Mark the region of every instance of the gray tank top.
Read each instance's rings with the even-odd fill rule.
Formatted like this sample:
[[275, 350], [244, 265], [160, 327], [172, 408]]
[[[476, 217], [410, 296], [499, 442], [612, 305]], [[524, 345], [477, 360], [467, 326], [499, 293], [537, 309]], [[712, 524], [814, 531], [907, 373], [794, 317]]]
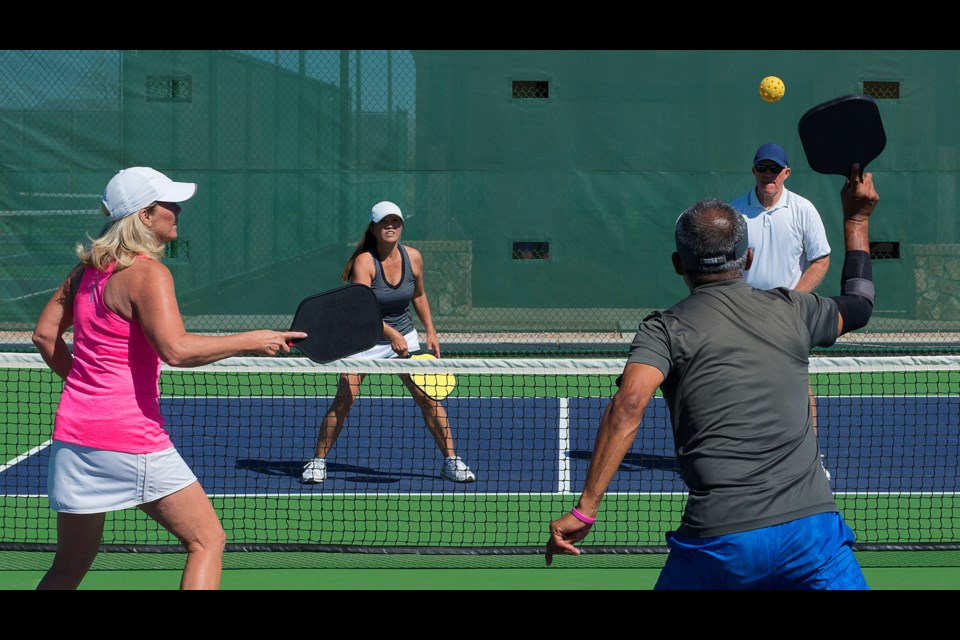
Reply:
[[[408, 255], [403, 245], [397, 245], [401, 255], [402, 268], [400, 281], [395, 286], [387, 282], [383, 270], [383, 266], [375, 249], [370, 251], [375, 267], [375, 275], [372, 282], [371, 287], [378, 301], [383, 321], [403, 335], [410, 333], [414, 328], [409, 311], [409, 306], [415, 291], [415, 280]], [[384, 338], [377, 344], [389, 344], [389, 340]]]

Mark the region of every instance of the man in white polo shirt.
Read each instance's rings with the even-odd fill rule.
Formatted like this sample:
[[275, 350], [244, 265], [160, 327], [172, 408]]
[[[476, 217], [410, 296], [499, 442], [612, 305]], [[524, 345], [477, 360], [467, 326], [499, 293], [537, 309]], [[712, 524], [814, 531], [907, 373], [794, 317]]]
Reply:
[[[752, 170], [757, 186], [730, 204], [746, 219], [750, 246], [753, 250], [753, 264], [744, 273], [744, 280], [755, 288], [765, 290], [781, 287], [812, 293], [827, 273], [831, 251], [819, 212], [810, 201], [786, 189], [784, 184], [791, 173], [785, 149], [777, 143], [766, 143], [757, 148]], [[817, 432], [816, 405], [811, 389], [811, 408], [814, 432]], [[824, 471], [829, 481], [831, 476], [824, 465]]]
[[756, 187], [730, 204], [745, 217], [754, 258], [752, 266], [745, 274], [745, 281], [755, 287], [764, 290], [781, 287], [812, 293], [827, 273], [831, 251], [820, 215], [810, 201], [786, 189], [784, 184], [791, 173], [784, 147], [774, 143], [767, 143], [759, 147], [756, 153], [752, 171], [756, 181]]

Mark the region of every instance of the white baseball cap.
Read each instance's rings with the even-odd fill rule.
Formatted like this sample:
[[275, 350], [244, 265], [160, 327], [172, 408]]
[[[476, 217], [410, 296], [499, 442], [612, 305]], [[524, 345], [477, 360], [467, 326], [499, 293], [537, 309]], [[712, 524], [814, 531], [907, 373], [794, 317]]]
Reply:
[[111, 221], [119, 220], [157, 201], [170, 202], [180, 202], [190, 199], [196, 192], [198, 186], [194, 183], [175, 182], [160, 172], [148, 167], [132, 167], [119, 171], [110, 181], [102, 193], [102, 202], [108, 212]]
[[390, 215], [395, 215], [403, 219], [402, 213], [400, 209], [395, 203], [388, 201], [381, 201], [373, 206], [370, 216], [370, 221], [376, 223], [380, 222], [384, 218]]

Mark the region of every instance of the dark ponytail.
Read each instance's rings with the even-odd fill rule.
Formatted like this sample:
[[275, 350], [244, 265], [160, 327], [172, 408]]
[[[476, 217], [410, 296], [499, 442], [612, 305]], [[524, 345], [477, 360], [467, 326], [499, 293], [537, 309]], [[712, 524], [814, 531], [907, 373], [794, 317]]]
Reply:
[[341, 275], [341, 279], [346, 282], [350, 282], [355, 261], [359, 255], [368, 251], [376, 249], [376, 239], [372, 231], [372, 222], [366, 229], [363, 236], [357, 245], [351, 256], [348, 260]]

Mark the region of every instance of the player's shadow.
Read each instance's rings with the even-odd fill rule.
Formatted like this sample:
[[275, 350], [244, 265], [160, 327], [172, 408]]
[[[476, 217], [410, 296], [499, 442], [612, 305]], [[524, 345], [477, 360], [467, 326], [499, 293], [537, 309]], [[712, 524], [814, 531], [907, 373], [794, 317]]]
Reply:
[[[394, 484], [410, 478], [434, 478], [435, 476], [419, 473], [405, 473], [387, 472], [367, 467], [327, 462], [327, 468], [329, 474], [339, 480], [350, 482], [368, 484]], [[260, 474], [295, 478], [299, 483], [304, 463], [300, 460], [292, 461], [286, 460], [239, 459], [236, 464], [236, 468]]]
[[[674, 456], [665, 456], [650, 454], [628, 452], [617, 470], [624, 472], [635, 471], [644, 469], [668, 471], [680, 475], [680, 469]], [[594, 451], [588, 450], [571, 450], [568, 456], [572, 459], [590, 461]]]

